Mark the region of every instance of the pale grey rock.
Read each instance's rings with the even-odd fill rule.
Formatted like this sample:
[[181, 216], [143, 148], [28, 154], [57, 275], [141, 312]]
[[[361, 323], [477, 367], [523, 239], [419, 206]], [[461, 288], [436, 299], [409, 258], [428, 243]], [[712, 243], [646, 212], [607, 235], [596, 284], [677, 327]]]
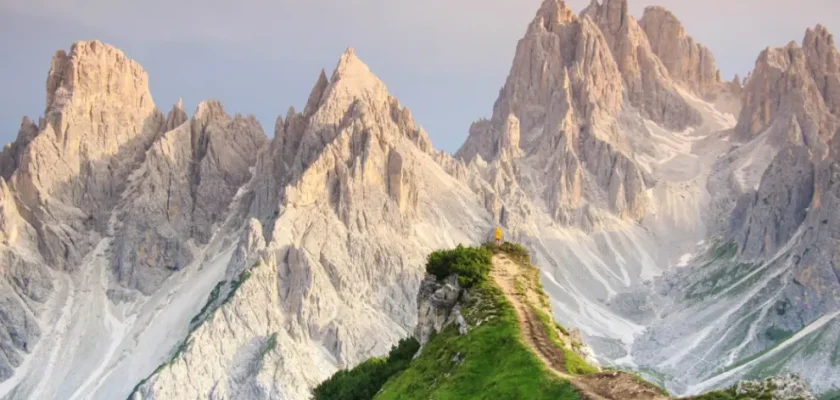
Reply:
[[[738, 245], [742, 256], [751, 260], [772, 258], [779, 249], [791, 239], [804, 221], [814, 195], [815, 171], [810, 152], [804, 147], [791, 147], [780, 152], [764, 173], [758, 191], [744, 196], [733, 213], [732, 222], [736, 230], [734, 240]], [[746, 207], [748, 211], [740, 211]]]
[[674, 14], [662, 7], [651, 6], [645, 8], [643, 16], [638, 23], [647, 36], [651, 49], [668, 71], [671, 78], [703, 97], [714, 98], [720, 91], [720, 78], [713, 55], [709, 49], [698, 43], [691, 37], [687, 35], [683, 26]]
[[179, 99], [179, 103], [175, 104], [168, 114], [166, 120], [164, 124], [162, 133], [165, 133], [175, 129], [187, 121], [188, 119], [187, 115], [183, 108], [183, 103], [181, 99]]
[[462, 335], [467, 333], [468, 328], [460, 312], [459, 302], [464, 292], [458, 283], [457, 276], [453, 275], [440, 282], [432, 275], [427, 275], [420, 285], [417, 295], [417, 324], [414, 330], [414, 336], [423, 347], [435, 333], [440, 333], [447, 326], [451, 324], [457, 324]]
[[39, 132], [26, 147], [10, 184], [28, 211], [24, 216], [38, 232], [40, 250], [49, 264], [57, 268], [70, 270], [77, 267], [82, 257], [91, 247], [91, 238], [87, 232], [92, 228], [101, 233], [112, 208], [118, 201], [132, 170], [142, 162], [147, 148], [158, 134], [164, 121], [160, 112], [156, 110], [148, 89], [148, 76], [137, 63], [127, 58], [121, 51], [97, 41], [74, 43], [69, 54], [59, 50], [53, 58], [47, 82], [47, 102], [44, 121], [39, 127]]
[[492, 119], [478, 121], [472, 125], [468, 138], [456, 155], [467, 163], [479, 158], [490, 162], [490, 168], [482, 174], [489, 187], [477, 189], [484, 193], [486, 207], [498, 221], [514, 230], [530, 217], [520, 186], [524, 184], [519, 159], [548, 173], [545, 186], [534, 191], [546, 204], [552, 217], [560, 223], [577, 226], [593, 226], [589, 203], [629, 219], [639, 219], [644, 215], [645, 199], [641, 194], [646, 188], [642, 172], [621, 150], [627, 147], [620, 135], [616, 134], [615, 119], [622, 109], [623, 89], [622, 76], [602, 32], [589, 17], [578, 18], [561, 0], [549, 0], [544, 2], [519, 44], [509, 77], [495, 105]]
[[0, 381], [11, 377], [15, 367], [19, 367], [23, 360], [23, 356], [30, 352], [40, 339], [42, 332], [37, 319], [40, 309], [47, 300], [53, 289], [53, 282], [46, 266], [26, 254], [25, 249], [31, 246], [36, 236], [35, 232], [18, 213], [14, 196], [4, 179], [0, 176], [0, 289], [0, 351]]
[[623, 79], [629, 102], [647, 117], [670, 129], [681, 130], [698, 124], [702, 121], [699, 112], [690, 106], [677, 91], [668, 71], [653, 51], [645, 33], [633, 16], [629, 14], [627, 0], [604, 0], [602, 4], [597, 0], [593, 0], [591, 4], [581, 12], [581, 16], [590, 17], [603, 33]]
[[16, 140], [12, 143], [5, 146], [0, 153], [0, 177], [7, 181], [9, 180], [20, 164], [23, 153], [26, 147], [38, 134], [38, 126], [28, 119], [28, 117], [24, 117]]
[[[130, 288], [136, 288], [145, 294], [151, 294], [168, 276], [193, 262], [192, 238], [197, 246], [208, 243], [217, 226], [227, 214], [229, 206], [239, 188], [251, 179], [250, 170], [266, 140], [259, 124], [253, 117], [228, 117], [219, 101], [206, 101], [199, 105], [192, 119], [165, 133], [152, 145], [140, 170], [131, 181], [124, 197], [126, 201], [118, 207], [115, 248], [112, 266], [119, 283]], [[169, 121], [180, 121], [184, 113], [177, 105], [170, 114]]]
[[[759, 262], [782, 256], [790, 259], [789, 273], [795, 284], [786, 284], [777, 302], [786, 312], [768, 319], [790, 331], [798, 331], [824, 314], [840, 309], [840, 280], [833, 260], [838, 238], [832, 227], [836, 218], [836, 175], [838, 152], [829, 148], [838, 127], [838, 121], [831, 108], [832, 96], [825, 96], [832, 75], [836, 75], [837, 58], [831, 35], [820, 27], [807, 31], [803, 49], [792, 43], [783, 49], [767, 49], [762, 53], [748, 87], [744, 102], [758, 101], [764, 109], [756, 112], [755, 103], [742, 114], [738, 125], [746, 132], [772, 138], [776, 146], [783, 148], [766, 170], [756, 193], [749, 193], [739, 200], [732, 217], [733, 239], [738, 245], [739, 257], [744, 261]], [[757, 84], [777, 82], [766, 87], [768, 97], [777, 101], [775, 109], [758, 97]]]
[[[724, 131], [739, 106], [725, 108], [682, 93], [700, 90], [710, 73], [706, 60], [664, 60], [690, 42], [670, 34], [654, 39], [626, 13], [625, 2], [599, 3], [579, 18], [558, 0], [544, 2], [518, 46], [511, 73], [489, 119], [477, 122], [456, 158], [432, 149], [427, 134], [350, 49], [342, 56], [332, 76], [321, 71], [301, 113], [292, 109], [277, 121], [269, 144], [252, 117], [228, 116], [217, 101], [204, 102], [190, 120], [179, 103], [165, 117], [152, 106], [141, 69], [112, 48], [91, 42], [56, 57], [48, 83], [48, 113], [38, 128], [23, 123], [19, 143], [0, 155], [7, 188], [0, 184], [0, 262], [3, 267], [0, 336], [0, 375], [8, 377], [29, 353], [34, 360], [9, 398], [51, 398], [79, 388], [81, 398], [122, 398], [143, 377], [134, 398], [308, 398], [310, 389], [336, 370], [385, 353], [426, 315], [433, 325], [442, 318], [418, 297], [425, 257], [431, 250], [482, 241], [497, 223], [504, 225], [506, 238], [529, 246], [561, 323], [574, 328], [609, 362], [624, 358], [664, 374], [677, 393], [776, 343], [765, 332], [808, 330], [838, 309], [835, 249], [838, 238], [836, 157], [826, 142], [831, 133], [833, 60], [830, 35], [817, 29], [806, 36], [801, 59], [781, 69], [773, 59], [745, 81], [747, 120], [761, 113], [760, 93], [770, 93], [793, 105], [772, 110], [748, 144]], [[728, 215], [744, 192], [731, 222], [733, 237], [743, 238], [744, 249], [782, 256], [757, 271], [743, 251], [740, 259], [708, 263], [695, 253], [718, 231], [704, 220]], [[820, 391], [832, 385], [828, 360], [803, 357], [798, 339], [795, 357], [778, 363], [800, 372], [811, 360]], [[46, 361], [74, 352], [43, 350], [64, 333], [97, 351], [71, 357], [73, 375], [65, 364]], [[685, 255], [689, 264], [641, 295], [621, 293], [661, 274]], [[776, 69], [791, 70], [812, 81], [797, 95], [799, 80], [775, 80]], [[160, 371], [154, 369], [176, 353], [162, 354], [189, 331], [182, 353]], [[742, 89], [737, 82], [724, 85], [716, 98], [724, 102]], [[54, 327], [65, 300], [77, 301], [62, 320], [71, 329]], [[457, 290], [450, 286], [428, 293], [448, 304]], [[457, 301], [446, 318], [466, 331]], [[838, 338], [827, 323], [807, 337]], [[716, 295], [710, 293], [741, 281], [739, 289]], [[60, 179], [64, 162], [72, 166], [63, 187]], [[756, 176], [742, 176], [745, 162]], [[762, 197], [781, 206], [764, 208]]]
[[816, 400], [816, 398], [809, 390], [807, 382], [795, 374], [788, 374], [781, 376], [773, 377], [760, 381], [740, 381], [736, 387], [736, 392], [738, 395], [749, 396], [757, 398], [769, 398], [773, 400]]
[[266, 249], [266, 243], [263, 234], [263, 228], [258, 220], [252, 218], [248, 222], [229, 263], [225, 274], [226, 280], [230, 281], [237, 278], [243, 271], [253, 266], [258, 260], [262, 251]]
[[836, 116], [840, 116], [840, 57], [832, 34], [823, 25], [818, 25], [814, 28], [806, 30], [802, 45], [805, 55], [807, 66], [829, 111]]

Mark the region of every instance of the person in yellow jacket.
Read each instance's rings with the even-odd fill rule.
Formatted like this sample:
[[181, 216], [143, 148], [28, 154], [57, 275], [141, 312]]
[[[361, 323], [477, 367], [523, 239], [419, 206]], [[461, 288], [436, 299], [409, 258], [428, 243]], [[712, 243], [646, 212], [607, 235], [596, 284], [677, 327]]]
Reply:
[[495, 236], [495, 242], [497, 246], [502, 244], [502, 232], [501, 228], [497, 226], [495, 229], [494, 238]]

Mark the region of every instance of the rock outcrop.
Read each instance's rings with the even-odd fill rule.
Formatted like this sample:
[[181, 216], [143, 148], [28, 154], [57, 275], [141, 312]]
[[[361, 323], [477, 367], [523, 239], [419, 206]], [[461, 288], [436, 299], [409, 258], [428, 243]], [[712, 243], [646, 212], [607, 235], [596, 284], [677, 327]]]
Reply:
[[416, 326], [413, 334], [423, 347], [435, 333], [440, 333], [447, 325], [458, 324], [459, 330], [462, 335], [467, 333], [468, 327], [462, 315], [460, 302], [465, 292], [459, 285], [456, 275], [450, 276], [441, 283], [432, 275], [427, 275], [420, 285], [417, 296], [418, 317]]
[[809, 391], [807, 383], [795, 374], [787, 374], [787, 375], [769, 378], [762, 381], [740, 381], [736, 387], [736, 394], [740, 396], [748, 396], [754, 398], [769, 398], [773, 400], [792, 400], [796, 399], [807, 400], [816, 400], [816, 397]]
[[110, 212], [118, 201], [130, 174], [143, 160], [146, 150], [160, 132], [164, 121], [160, 112], [156, 109], [148, 89], [148, 79], [144, 69], [115, 48], [94, 41], [74, 43], [69, 54], [59, 50], [53, 58], [47, 82], [47, 103], [44, 120], [39, 127], [39, 132], [26, 146], [19, 159], [19, 165], [10, 182], [20, 201], [32, 213], [24, 216], [37, 230], [40, 250], [47, 262], [58, 269], [74, 270], [93, 244], [88, 231], [103, 232]]
[[785, 149], [778, 154], [764, 173], [758, 190], [741, 198], [731, 220], [733, 232], [737, 235], [734, 239], [739, 246], [742, 256], [752, 260], [771, 257], [791, 239], [804, 221], [814, 196], [815, 174], [815, 167], [807, 148], [799, 146]]
[[[37, 126], [24, 118], [17, 140], [0, 153], [0, 269], [5, 296], [0, 307], [0, 378], [9, 378], [16, 367], [24, 367], [23, 355], [35, 358], [22, 372], [27, 374], [20, 385], [24, 397], [34, 381], [42, 387], [45, 379], [35, 374], [59, 370], [31, 368], [32, 363], [45, 365], [65, 349], [70, 358], [84, 345], [56, 348], [56, 337], [89, 329], [96, 335], [113, 331], [124, 316], [105, 311], [94, 315], [78, 314], [87, 311], [96, 312], [103, 303], [130, 308], [142, 303], [143, 295], [154, 295], [170, 275], [191, 264], [195, 256], [203, 253], [219, 225], [229, 216], [228, 209], [239, 189], [251, 179], [251, 169], [266, 139], [254, 117], [227, 116], [218, 102], [204, 102], [190, 121], [179, 102], [165, 119], [152, 100], [145, 71], [117, 49], [97, 41], [74, 43], [69, 53], [56, 52], [47, 78], [46, 111]], [[54, 388], [37, 390], [47, 397], [62, 382], [54, 377]], [[67, 320], [87, 321], [90, 326], [78, 328]], [[100, 357], [108, 345], [83, 356]], [[51, 348], [36, 347], [46, 335]], [[79, 363], [67, 358], [68, 365]]]
[[14, 194], [3, 178], [0, 176], [0, 380], [8, 379], [23, 362], [26, 355], [31, 352], [42, 336], [42, 330], [38, 322], [44, 306], [54, 288], [52, 278], [46, 266], [34, 255], [38, 253], [34, 247], [36, 232], [21, 216], [16, 205]]
[[682, 24], [670, 11], [658, 6], [652, 6], [646, 8], [639, 24], [647, 37], [652, 51], [659, 59], [667, 70], [671, 78], [703, 97], [712, 98], [720, 92], [720, 76], [715, 64], [714, 56], [709, 49], [698, 43], [691, 37], [687, 35]]
[[[305, 398], [315, 384], [336, 370], [389, 351], [390, 345], [413, 330], [417, 320], [417, 294], [425, 255], [433, 249], [465, 242], [490, 227], [490, 220], [474, 207], [475, 195], [446, 173], [437, 163], [426, 134], [351, 49], [342, 56], [329, 80], [322, 71], [301, 114], [291, 110], [284, 119], [277, 119], [275, 139], [259, 153], [252, 180], [240, 196], [252, 219], [232, 257], [216, 299], [206, 310], [218, 309], [197, 319], [205, 321], [190, 334], [184, 352], [138, 387], [134, 395], [146, 399], [212, 395], [254, 398]], [[271, 336], [277, 348], [257, 355]], [[249, 261], [255, 260], [253, 250], [258, 254], [257, 266], [249, 270]]]

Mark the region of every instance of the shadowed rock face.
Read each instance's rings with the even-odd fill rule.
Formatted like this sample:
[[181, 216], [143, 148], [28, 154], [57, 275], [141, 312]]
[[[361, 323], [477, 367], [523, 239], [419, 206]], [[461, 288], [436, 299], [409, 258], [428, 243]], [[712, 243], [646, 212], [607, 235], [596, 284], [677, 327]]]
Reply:
[[[808, 29], [802, 47], [793, 42], [782, 48], [769, 48], [763, 51], [758, 58], [754, 69], [745, 85], [742, 102], [743, 106], [736, 129], [743, 134], [751, 137], [767, 130], [774, 124], [784, 124], [780, 129], [786, 133], [800, 128], [810, 149], [822, 153], [825, 149], [819, 148], [840, 129], [838, 122], [837, 105], [840, 93], [836, 88], [840, 76], [839, 57], [831, 35], [820, 26], [813, 30]], [[790, 121], [795, 121], [797, 127]]]
[[149, 150], [143, 166], [145, 172], [130, 183], [125, 196], [126, 200], [117, 210], [115, 249], [112, 265], [120, 283], [129, 288], [136, 288], [146, 294], [152, 294], [171, 273], [189, 265], [194, 259], [189, 242], [194, 239], [196, 245], [204, 245], [209, 242], [217, 224], [222, 222], [238, 189], [251, 178], [250, 168], [255, 164], [258, 153], [267, 140], [258, 122], [251, 116], [228, 116], [218, 101], [206, 101], [199, 105], [192, 119], [186, 121], [184, 112], [178, 104], [168, 115], [167, 125], [178, 125], [158, 138]]

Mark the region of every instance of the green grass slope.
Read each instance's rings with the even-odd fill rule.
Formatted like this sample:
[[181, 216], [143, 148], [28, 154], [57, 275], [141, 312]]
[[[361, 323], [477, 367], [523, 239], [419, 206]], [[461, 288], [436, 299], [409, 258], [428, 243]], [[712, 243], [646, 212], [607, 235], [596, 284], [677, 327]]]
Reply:
[[473, 289], [470, 303], [464, 310], [465, 317], [472, 327], [479, 321], [486, 321], [461, 337], [454, 326], [450, 326], [431, 340], [416, 359], [411, 362], [409, 368], [387, 382], [375, 399], [379, 400], [396, 399], [551, 399], [561, 400], [580, 398], [569, 382], [558, 378], [548, 371], [541, 362], [521, 341], [519, 328], [515, 311], [498, 288], [492, 282], [484, 281]]
[[458, 273], [462, 284], [469, 288], [469, 298], [463, 306], [462, 314], [472, 328], [467, 335], [461, 336], [455, 326], [450, 326], [432, 338], [420, 353], [404, 368], [388, 368], [389, 379], [380, 387], [383, 374], [369, 372], [386, 361], [379, 359], [369, 360], [348, 371], [341, 371], [313, 391], [314, 399], [346, 400], [431, 399], [529, 399], [575, 400], [580, 398], [570, 383], [553, 375], [520, 339], [520, 331], [515, 310], [489, 276], [493, 247], [469, 248], [460, 246], [456, 249], [434, 252], [429, 257], [427, 271], [442, 279], [452, 273]]

